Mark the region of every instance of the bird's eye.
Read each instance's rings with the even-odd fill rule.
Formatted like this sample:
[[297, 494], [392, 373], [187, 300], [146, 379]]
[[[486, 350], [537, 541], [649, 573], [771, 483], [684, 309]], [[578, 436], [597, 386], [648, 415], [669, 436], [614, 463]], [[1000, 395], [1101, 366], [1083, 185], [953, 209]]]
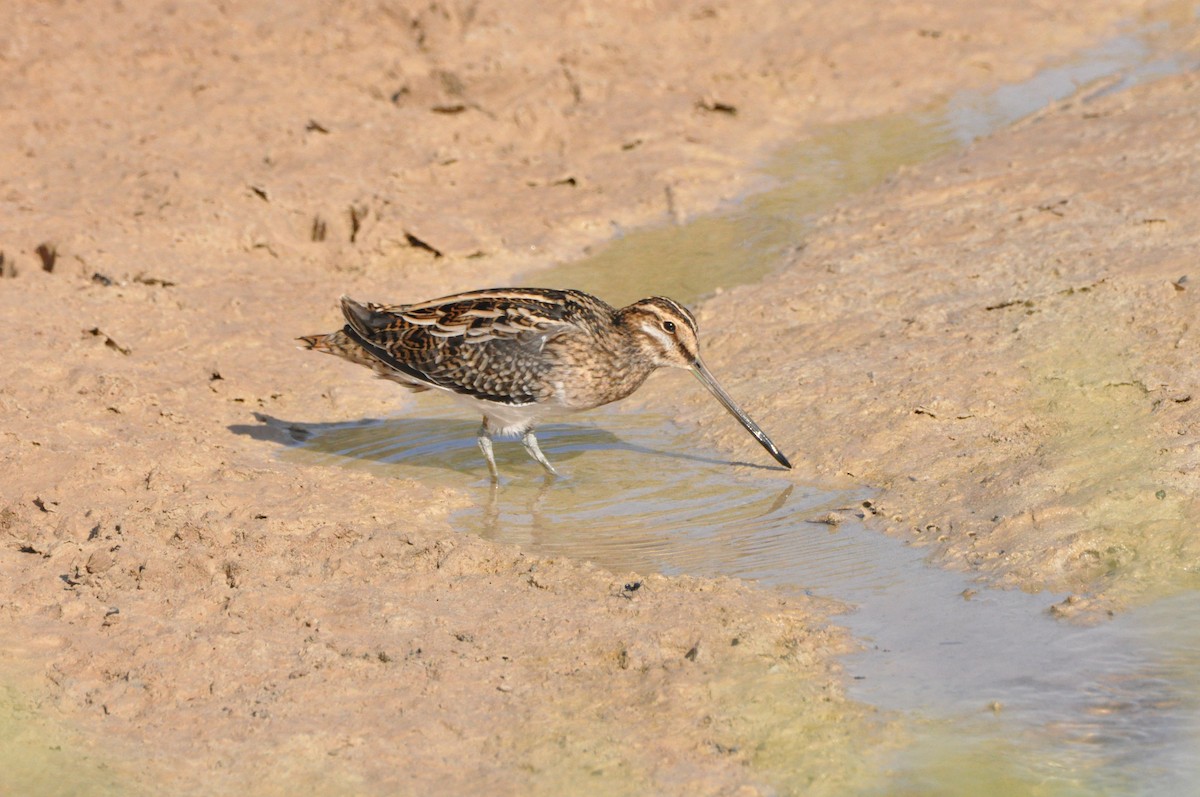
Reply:
[[670, 333], [674, 333], [676, 330], [676, 326], [674, 322], [670, 321], [664, 321], [662, 325], [664, 330]]

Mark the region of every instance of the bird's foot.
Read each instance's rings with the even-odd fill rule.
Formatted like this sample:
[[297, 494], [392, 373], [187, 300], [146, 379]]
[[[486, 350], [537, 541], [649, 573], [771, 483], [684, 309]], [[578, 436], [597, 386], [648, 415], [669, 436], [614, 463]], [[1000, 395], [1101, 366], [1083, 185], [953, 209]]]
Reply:
[[536, 437], [533, 431], [529, 429], [522, 437], [522, 443], [526, 450], [533, 459], [543, 466], [547, 473], [547, 478], [550, 479], [561, 477], [559, 473], [547, 459], [539, 447]]

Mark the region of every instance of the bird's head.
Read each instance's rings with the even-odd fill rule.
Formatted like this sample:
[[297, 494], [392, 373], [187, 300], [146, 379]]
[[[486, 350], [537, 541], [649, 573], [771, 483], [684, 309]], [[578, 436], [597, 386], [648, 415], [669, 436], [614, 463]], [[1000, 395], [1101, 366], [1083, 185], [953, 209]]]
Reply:
[[620, 310], [620, 322], [634, 340], [640, 353], [656, 367], [667, 366], [692, 369], [699, 358], [698, 331], [694, 317], [687, 309], [670, 299], [663, 297], [653, 297], [636, 302]]
[[688, 310], [673, 300], [662, 297], [654, 297], [638, 301], [619, 311], [619, 322], [633, 338], [641, 354], [656, 367], [671, 366], [690, 370], [718, 400], [759, 442], [782, 466], [791, 469], [790, 462], [758, 426], [723, 389], [704, 364], [699, 355], [698, 332], [694, 317]]

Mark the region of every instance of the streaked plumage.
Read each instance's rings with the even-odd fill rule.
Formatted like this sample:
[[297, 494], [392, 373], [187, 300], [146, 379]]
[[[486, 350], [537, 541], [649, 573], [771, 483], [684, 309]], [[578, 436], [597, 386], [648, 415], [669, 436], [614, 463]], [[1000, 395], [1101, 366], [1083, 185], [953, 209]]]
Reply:
[[654, 370], [665, 365], [690, 369], [784, 467], [792, 465], [716, 383], [699, 358], [696, 321], [689, 311], [670, 299], [653, 296], [618, 310], [586, 293], [570, 290], [508, 288], [469, 292], [421, 303], [402, 305], [362, 304], [344, 296], [340, 302], [347, 324], [337, 332], [300, 338], [308, 348], [334, 354], [372, 369], [377, 375], [418, 391], [436, 388], [468, 403], [484, 416], [478, 439], [494, 479], [497, 475], [491, 448], [491, 434], [519, 434], [528, 452], [552, 474], [556, 473], [539, 448], [532, 428], [547, 409], [585, 410], [620, 399], [634, 392]]

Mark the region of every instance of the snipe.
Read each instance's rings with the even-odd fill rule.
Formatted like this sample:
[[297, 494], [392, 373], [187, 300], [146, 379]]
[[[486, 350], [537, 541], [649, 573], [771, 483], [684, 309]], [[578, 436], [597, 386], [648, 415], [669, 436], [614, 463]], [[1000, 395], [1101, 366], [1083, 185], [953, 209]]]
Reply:
[[372, 369], [377, 375], [418, 391], [437, 389], [466, 402], [484, 416], [477, 440], [494, 481], [499, 479], [492, 448], [492, 435], [520, 435], [525, 449], [551, 474], [558, 475], [538, 446], [533, 427], [546, 410], [586, 410], [629, 396], [660, 366], [688, 368], [783, 467], [792, 468], [786, 457], [720, 386], [699, 357], [697, 325], [691, 313], [673, 300], [654, 296], [617, 309], [588, 294], [573, 290], [507, 288], [464, 293], [420, 303], [401, 305], [363, 304], [343, 296], [340, 303], [347, 323], [339, 332], [301, 337], [307, 348], [334, 354]]

